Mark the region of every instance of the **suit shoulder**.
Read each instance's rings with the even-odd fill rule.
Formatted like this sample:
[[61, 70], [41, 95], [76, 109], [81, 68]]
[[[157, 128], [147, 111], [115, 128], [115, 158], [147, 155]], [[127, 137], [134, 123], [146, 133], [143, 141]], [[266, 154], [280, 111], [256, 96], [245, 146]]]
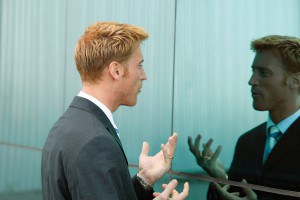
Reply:
[[50, 131], [44, 145], [43, 152], [46, 153], [58, 156], [58, 154], [62, 154], [66, 158], [72, 159], [81, 149], [89, 143], [96, 138], [102, 138], [103, 142], [106, 138], [114, 139], [109, 132], [102, 123], [98, 121], [91, 113], [76, 109], [71, 108], [66, 111], [54, 125]]
[[266, 127], [266, 122], [263, 123], [253, 128], [245, 133], [241, 135], [238, 141], [240, 142], [241, 141], [245, 141], [243, 140], [249, 141], [249, 139], [254, 139], [258, 137], [263, 133], [265, 133]]

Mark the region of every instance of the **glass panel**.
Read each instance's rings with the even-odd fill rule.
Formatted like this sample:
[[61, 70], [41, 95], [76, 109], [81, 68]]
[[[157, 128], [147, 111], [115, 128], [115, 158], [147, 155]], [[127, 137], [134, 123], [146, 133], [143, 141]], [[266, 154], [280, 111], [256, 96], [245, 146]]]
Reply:
[[[143, 141], [149, 142], [151, 155], [155, 154], [173, 131], [180, 134], [172, 170], [182, 173], [190, 173], [195, 176], [174, 175], [179, 181], [178, 191], [182, 191], [183, 182], [190, 181], [190, 195], [188, 199], [205, 199], [208, 187], [207, 174], [196, 162], [188, 147], [187, 141], [188, 135], [195, 139], [198, 133], [202, 134], [201, 145], [213, 137], [212, 149], [214, 152], [219, 144], [223, 146], [219, 157], [227, 171], [232, 163], [235, 148], [239, 137], [267, 119], [268, 113], [254, 111], [248, 81], [251, 75], [251, 66], [255, 54], [250, 50], [250, 40], [271, 34], [279, 34], [300, 37], [300, 2], [296, 0], [283, 1], [277, 0], [230, 0], [226, 1], [188, 0], [120, 1], [78, 0], [70, 1], [0, 0], [1, 19], [0, 24], [0, 159], [0, 178], [0, 199], [41, 199], [40, 151], [50, 128], [68, 106], [73, 97], [80, 91], [81, 84], [74, 62], [74, 47], [77, 40], [87, 26], [96, 21], [108, 20], [135, 24], [145, 28], [151, 36], [142, 46], [145, 61], [144, 65], [148, 78], [139, 97], [138, 104], [133, 108], [122, 107], [113, 115], [119, 128], [122, 142], [130, 164], [137, 164]], [[283, 189], [298, 190], [299, 170], [299, 145], [294, 145], [289, 154], [293, 158], [283, 162], [285, 166], [291, 165], [285, 173], [275, 174], [272, 179], [265, 180], [266, 185]], [[256, 183], [251, 178], [260, 177], [260, 171], [254, 171], [256, 165], [248, 169], [260, 155], [255, 155], [257, 140], [246, 154], [254, 157], [242, 165], [236, 165], [240, 174], [252, 174], [249, 183]], [[165, 175], [155, 186], [155, 190], [161, 191], [160, 185], [170, 181], [170, 175]], [[287, 180], [283, 184], [273, 185], [281, 176]], [[236, 173], [228, 172], [229, 178], [238, 177]], [[129, 168], [132, 175], [137, 172], [137, 168]], [[287, 142], [285, 147], [291, 147], [293, 142]], [[269, 165], [274, 168], [280, 165]]]
[[[41, 199], [40, 191], [41, 189], [40, 161], [41, 153], [12, 146], [2, 145], [6, 143], [42, 148], [46, 136], [53, 123], [54, 123], [64, 110], [64, 81], [65, 51], [65, 35], [66, 25], [65, 20], [66, 1], [57, 0], [53, 1], [41, 0], [42, 1], [30, 0], [26, 1], [12, 0], [3, 0], [0, 9], [1, 22], [0, 45], [0, 115], [0, 174], [1, 179], [0, 184], [0, 194], [5, 194], [0, 199]], [[27, 193], [33, 193], [33, 196], [27, 196]]]
[[[267, 120], [268, 113], [255, 111], [252, 107], [252, 99], [248, 82], [252, 72], [251, 66], [255, 54], [250, 49], [250, 42], [254, 39], [267, 35], [274, 34], [287, 35], [300, 37], [300, 27], [295, 25], [300, 23], [299, 1], [240, 1], [236, 0], [226, 1], [185, 1], [177, 0], [175, 72], [174, 89], [174, 130], [180, 132], [180, 138], [176, 156], [173, 165], [173, 169], [180, 171], [198, 174], [207, 174], [197, 164], [194, 157], [189, 150], [187, 139], [190, 135], [194, 140], [198, 134], [202, 135], [200, 147], [211, 138], [215, 139], [211, 147], [214, 152], [220, 144], [222, 148], [219, 158], [228, 170], [232, 162], [234, 151], [238, 138], [244, 133]], [[251, 156], [247, 163], [237, 166], [242, 174], [252, 174], [252, 182], [276, 187], [272, 182], [276, 182], [279, 176], [287, 181], [276, 186], [282, 188], [296, 189], [294, 178], [299, 180], [299, 172], [292, 171], [287, 167], [276, 164], [268, 166], [281, 168], [281, 174], [261, 182], [253, 182], [254, 178], [262, 177], [261, 173], [271, 173], [271, 170], [256, 169], [260, 167], [254, 164], [264, 150], [256, 148], [259, 141], [255, 140], [252, 145], [243, 156]], [[295, 156], [300, 154], [299, 149], [295, 145], [290, 152]], [[283, 8], [289, 10], [289, 15], [282, 14]], [[291, 158], [286, 164], [290, 165], [294, 159]], [[265, 12], [270, 9], [271, 4], [272, 12]], [[240, 149], [246, 146], [245, 141]], [[293, 166], [300, 167], [295, 162]], [[260, 154], [254, 153], [261, 150]], [[284, 146], [289, 146], [289, 142]], [[231, 173], [228, 178], [232, 178]]]

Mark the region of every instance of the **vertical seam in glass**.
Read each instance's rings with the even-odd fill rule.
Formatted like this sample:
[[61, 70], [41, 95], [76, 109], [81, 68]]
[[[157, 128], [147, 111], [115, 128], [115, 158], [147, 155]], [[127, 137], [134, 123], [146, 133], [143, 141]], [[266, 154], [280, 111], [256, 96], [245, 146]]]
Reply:
[[[170, 134], [172, 135], [174, 131], [174, 100], [175, 82], [175, 65], [176, 57], [175, 59], [176, 49], [176, 26], [177, 6], [177, 0], [174, 0], [175, 5], [174, 6], [174, 32], [173, 45], [174, 43], [173, 50], [173, 72], [172, 89], [172, 102], [171, 119], [171, 132]], [[171, 181], [173, 179], [172, 174], [171, 172], [169, 177]], [[171, 166], [171, 171], [172, 169], [172, 164]]]
[[175, 1], [174, 18], [174, 32], [173, 45], [174, 43], [173, 52], [173, 72], [172, 89], [172, 106], [171, 117], [172, 115], [171, 122], [171, 136], [174, 130], [174, 99], [175, 83], [175, 65], [176, 57], [175, 59], [176, 49], [176, 23], [177, 7], [177, 0], [173, 0]]
[[68, 23], [68, 0], [65, 0], [65, 7], [66, 5], [65, 12], [66, 10], [65, 15], [65, 47], [64, 64], [64, 72], [62, 73], [64, 73], [63, 77], [64, 75], [63, 82], [63, 108], [62, 112], [64, 112], [65, 108], [66, 104], [65, 106], [66, 98], [66, 82], [67, 76], [66, 78], [67, 72], [66, 74], [67, 68], [67, 39]]
[[[2, 32], [2, 14], [3, 16], [2, 12], [3, 14], [2, 9], [2, 0], [0, 0], [0, 61], [2, 60], [1, 58], [2, 56], [1, 51], [2, 47], [1, 49], [2, 40], [2, 36], [1, 38]], [[1, 69], [1, 65], [0, 66]], [[1, 62], [0, 63], [1, 64]]]

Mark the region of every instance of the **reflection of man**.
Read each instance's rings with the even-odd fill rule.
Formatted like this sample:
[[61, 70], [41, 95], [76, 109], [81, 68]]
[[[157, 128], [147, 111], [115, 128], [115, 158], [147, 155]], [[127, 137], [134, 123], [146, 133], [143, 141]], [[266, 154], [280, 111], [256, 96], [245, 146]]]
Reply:
[[[269, 116], [266, 122], [254, 128], [241, 136], [237, 143], [233, 160], [228, 173], [229, 180], [241, 181], [245, 178], [248, 183], [289, 190], [300, 191], [300, 98], [299, 94], [300, 90], [300, 39], [292, 37], [271, 35], [253, 41], [251, 47], [256, 53], [252, 66], [253, 72], [249, 82], [253, 99], [253, 108], [260, 111], [269, 111]], [[199, 149], [200, 136], [198, 136], [193, 145], [190, 137], [189, 142], [190, 149], [197, 159], [198, 164], [202, 167], [212, 176], [223, 178], [227, 176], [224, 168], [221, 162], [217, 159], [221, 149], [220, 145], [213, 155], [210, 148], [212, 141], [211, 139], [205, 144], [202, 153]], [[248, 196], [244, 199], [256, 199], [256, 195], [259, 200], [270, 199], [274, 200], [295, 199], [291, 197], [257, 191], [245, 190], [241, 190], [237, 188], [228, 189], [227, 184], [222, 188], [218, 185], [214, 184], [214, 188], [210, 187], [208, 194], [208, 199], [241, 199], [238, 194], [232, 192], [239, 192], [241, 196]], [[216, 188], [218, 192], [218, 196], [215, 190]]]
[[109, 200], [124, 199], [132, 200], [137, 199], [153, 199], [153, 195], [158, 199], [169, 199], [170, 194], [176, 199], [185, 199], [188, 194], [188, 183], [184, 187], [184, 191], [179, 195], [174, 189], [177, 184], [176, 180], [171, 181], [165, 188], [162, 194], [157, 193], [153, 194], [153, 184], [165, 174], [170, 168], [177, 142], [177, 133], [170, 137], [166, 145], [161, 144], [162, 150], [153, 157], [148, 156], [149, 148], [148, 144], [144, 142], [139, 161], [139, 173], [131, 179], [129, 174], [127, 160], [118, 136], [118, 131], [113, 119], [112, 113], [121, 105], [134, 106], [137, 101], [137, 96], [142, 87], [142, 81], [146, 80], [146, 75], [142, 66], [143, 58], [140, 46], [141, 42], [147, 38], [148, 34], [142, 29], [133, 25], [104, 22], [94, 24], [88, 28], [78, 42], [75, 51], [75, 61], [83, 84], [82, 91], [74, 99], [70, 106], [60, 119], [56, 122], [50, 132], [43, 149], [42, 160], [42, 187], [44, 200], [80, 199], [84, 200], [99, 199]]

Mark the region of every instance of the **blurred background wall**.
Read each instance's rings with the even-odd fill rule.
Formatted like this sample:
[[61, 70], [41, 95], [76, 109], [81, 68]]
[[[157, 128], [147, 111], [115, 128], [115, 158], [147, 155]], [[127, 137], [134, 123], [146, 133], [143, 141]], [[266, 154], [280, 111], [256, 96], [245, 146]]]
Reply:
[[[132, 108], [121, 107], [114, 115], [128, 159], [131, 164], [138, 164], [138, 158], [143, 141], [148, 141], [150, 145], [150, 154], [154, 154], [173, 132], [179, 133], [179, 140], [173, 164], [173, 170], [198, 174], [203, 172], [197, 165], [194, 158], [188, 150], [187, 137], [191, 135], [194, 139], [198, 133], [203, 134], [203, 140], [214, 139], [213, 150], [221, 143], [223, 148], [220, 158], [228, 169], [230, 165], [236, 141], [241, 134], [266, 119], [266, 113], [253, 111], [251, 104], [250, 89], [247, 83], [251, 73], [251, 66], [254, 53], [250, 51], [250, 40], [270, 34], [279, 34], [300, 37], [300, 0], [154, 0], [149, 1], [143, 0], [0, 0], [0, 199], [41, 199], [41, 178], [40, 173], [41, 149], [51, 127], [68, 106], [72, 99], [81, 90], [81, 83], [73, 58], [76, 41], [88, 26], [97, 21], [114, 21], [139, 25], [149, 32], [150, 37], [142, 46], [145, 70], [148, 78], [144, 83], [136, 106]], [[189, 199], [204, 199], [208, 183], [199, 180], [189, 179], [191, 186]], [[156, 190], [160, 190], [160, 183], [169, 181], [167, 176], [156, 185]], [[184, 177], [177, 177], [182, 182], [188, 180]], [[131, 173], [136, 173], [137, 169], [131, 168]]]

